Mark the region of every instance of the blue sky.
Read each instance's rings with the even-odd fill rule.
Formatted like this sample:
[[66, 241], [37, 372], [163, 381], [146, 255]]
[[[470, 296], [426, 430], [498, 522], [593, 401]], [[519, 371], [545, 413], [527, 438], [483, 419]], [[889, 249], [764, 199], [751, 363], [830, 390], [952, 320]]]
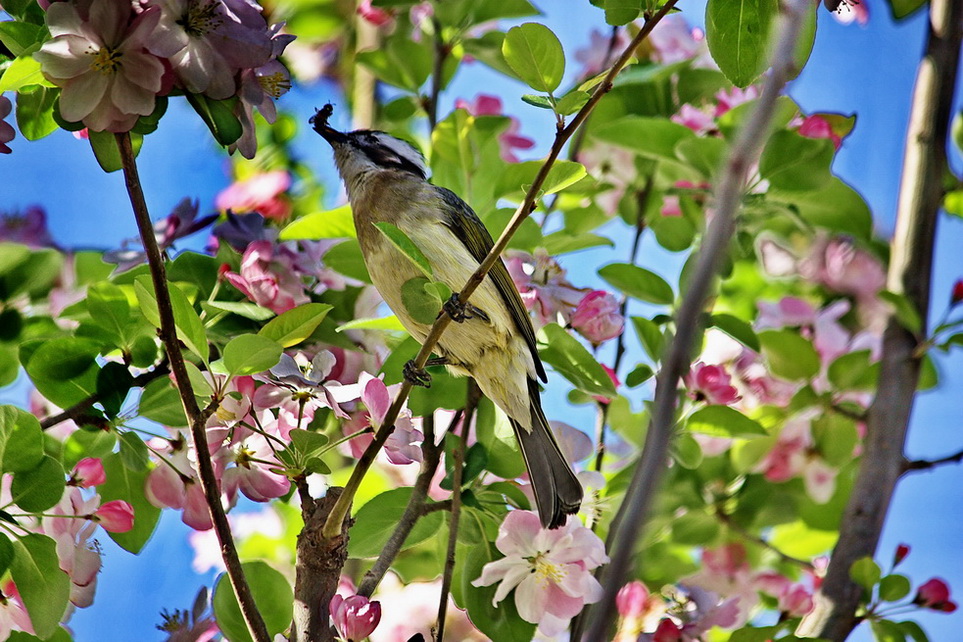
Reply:
[[[887, 237], [892, 231], [909, 100], [925, 31], [924, 15], [894, 26], [882, 1], [872, 0], [870, 26], [842, 26], [823, 13], [812, 59], [790, 92], [806, 110], [858, 113], [857, 127], [838, 154], [834, 170], [864, 195], [875, 213], [879, 235]], [[105, 175], [96, 167], [87, 144], [62, 131], [34, 144], [15, 138], [13, 155], [0, 157], [0, 211], [11, 211], [37, 202], [45, 205], [55, 238], [64, 246], [109, 248], [136, 233], [120, 174]], [[177, 515], [167, 512], [143, 555], [132, 556], [106, 542], [105, 564], [95, 605], [77, 612], [71, 622], [79, 641], [161, 640], [164, 635], [154, 630], [161, 608], [188, 608], [198, 587], [213, 577], [195, 575], [190, 567], [192, 553]], [[935, 471], [913, 475], [900, 483], [888, 517], [878, 558], [887, 561], [898, 543], [909, 543], [914, 549], [901, 568], [918, 584], [935, 575], [949, 580], [958, 602], [963, 595], [963, 466], [945, 466]], [[219, 155], [203, 123], [180, 101], [172, 101], [171, 110], [145, 144], [139, 163], [153, 217], [164, 216], [184, 195], [200, 199], [202, 211], [212, 207], [215, 194], [227, 184], [226, 161]], [[942, 379], [941, 390], [920, 395], [914, 409], [907, 449], [909, 458], [936, 458], [963, 449], [957, 391], [963, 389], [963, 369], [958, 355], [937, 359]], [[547, 150], [554, 128], [549, 112], [524, 106], [519, 99], [526, 89], [476, 65], [464, 68], [444, 97], [443, 112], [458, 96], [470, 99], [481, 89], [502, 95], [507, 111], [521, 117], [521, 132], [538, 140], [533, 159]], [[963, 275], [963, 220], [944, 216], [940, 221], [932, 315], [941, 315], [953, 281]], [[589, 25], [606, 30], [598, 10], [547, 1], [547, 22], [565, 44], [570, 62], [576, 49], [587, 42]], [[283, 97], [279, 106], [306, 120], [316, 106], [338, 98], [330, 86], [323, 85]], [[963, 617], [963, 610], [953, 615], [922, 614], [918, 617], [935, 641], [958, 639]], [[322, 175], [331, 178], [330, 152], [307, 130], [295, 144], [300, 154]], [[597, 251], [567, 257], [565, 265], [578, 283], [597, 284], [593, 266], [604, 256]], [[548, 414], [561, 414], [565, 386], [556, 386], [547, 396]], [[704, 2], [681, 2], [689, 21], [700, 24]], [[591, 412], [565, 409], [570, 422], [592, 426]], [[0, 401], [23, 403], [23, 388], [0, 391]], [[853, 640], [870, 640], [867, 630], [859, 630]], [[959, 155], [953, 155], [955, 169], [961, 168]]]

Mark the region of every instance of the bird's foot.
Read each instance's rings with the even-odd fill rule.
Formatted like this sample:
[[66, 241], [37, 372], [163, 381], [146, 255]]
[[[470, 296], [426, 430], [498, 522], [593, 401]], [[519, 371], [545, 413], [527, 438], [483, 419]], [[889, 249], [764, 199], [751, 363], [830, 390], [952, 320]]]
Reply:
[[417, 368], [414, 360], [408, 360], [403, 367], [403, 375], [404, 379], [414, 386], [430, 388], [432, 377], [424, 368]]
[[490, 322], [488, 315], [478, 308], [469, 303], [463, 303], [461, 302], [459, 293], [453, 293], [451, 297], [443, 304], [443, 309], [453, 321], [461, 323], [470, 318], [477, 318], [486, 322]]

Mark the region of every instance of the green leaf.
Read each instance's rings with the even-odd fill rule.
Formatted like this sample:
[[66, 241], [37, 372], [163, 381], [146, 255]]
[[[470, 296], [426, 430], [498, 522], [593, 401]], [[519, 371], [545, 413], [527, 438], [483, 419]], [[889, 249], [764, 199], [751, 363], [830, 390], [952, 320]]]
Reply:
[[495, 606], [492, 602], [497, 586], [475, 587], [470, 583], [480, 577], [484, 565], [495, 560], [501, 556], [489, 542], [482, 542], [470, 548], [467, 557], [462, 557], [464, 566], [460, 578], [460, 588], [464, 601], [463, 607], [467, 609], [472, 623], [483, 633], [491, 639], [501, 642], [529, 642], [533, 637], [536, 625], [525, 622], [517, 613], [513, 592]]
[[672, 521], [671, 528], [673, 543], [684, 545], [699, 545], [708, 544], [714, 541], [720, 532], [721, 526], [718, 518], [703, 512], [690, 511]]
[[889, 602], [895, 602], [900, 600], [907, 596], [911, 589], [911, 584], [909, 580], [906, 576], [899, 574], [891, 574], [881, 578], [879, 585], [879, 596], [881, 600]]
[[889, 2], [893, 16], [897, 20], [901, 20], [916, 12], [919, 9], [927, 4], [927, 0], [889, 0]]
[[238, 98], [234, 97], [223, 100], [214, 100], [200, 94], [187, 93], [186, 97], [191, 105], [208, 127], [217, 142], [224, 147], [236, 142], [241, 136], [243, 132], [242, 126], [234, 111]]
[[130, 504], [134, 512], [133, 529], [123, 533], [108, 532], [108, 536], [123, 549], [135, 554], [141, 551], [154, 532], [159, 521], [161, 510], [150, 503], [145, 496], [145, 487], [150, 471], [145, 468], [140, 470], [133, 470], [124, 464], [122, 456], [118, 453], [112, 453], [102, 458], [106, 478], [106, 482], [97, 489], [103, 501], [123, 500]]
[[[60, 276], [64, 263], [64, 257], [60, 251], [51, 249], [36, 249], [29, 252], [25, 259], [17, 262], [4, 271], [0, 285], [0, 298], [8, 301], [22, 294], [26, 294], [33, 298], [46, 298], [55, 282]], [[2, 249], [6, 250], [11, 245], [7, 244]], [[19, 252], [15, 251], [15, 261]]]
[[[544, 161], [526, 161], [507, 165], [499, 178], [496, 188], [496, 194], [505, 198], [514, 198], [521, 199], [533, 183]], [[586, 174], [585, 167], [576, 161], [558, 160], [551, 168], [543, 183], [540, 191], [541, 195], [548, 195], [562, 190], [572, 185], [583, 178]]]
[[[380, 554], [405, 510], [412, 492], [412, 488], [398, 488], [380, 494], [363, 505], [355, 515], [355, 524], [352, 528], [348, 548], [349, 557], [366, 558], [376, 557]], [[402, 551], [432, 537], [444, 525], [444, 518], [441, 512], [436, 511], [423, 516], [419, 519], [403, 544]]]
[[607, 24], [613, 26], [620, 26], [625, 25], [635, 20], [639, 15], [642, 9], [642, 0], [604, 0], [605, 19]]
[[771, 186], [777, 189], [792, 191], [805, 191], [816, 190], [826, 187], [832, 178], [830, 167], [834, 154], [834, 147], [832, 141], [825, 139], [817, 139], [804, 137], [797, 132], [784, 130], [773, 133], [762, 153], [759, 167], [760, 175], [769, 181]]
[[35, 416], [11, 405], [0, 406], [0, 464], [3, 473], [28, 471], [39, 465], [43, 457], [43, 434], [39, 422]]
[[595, 247], [614, 247], [614, 242], [608, 238], [591, 233], [571, 234], [563, 229], [545, 236], [542, 240], [541, 245], [549, 255], [556, 255], [569, 253]]
[[744, 88], [754, 81], [767, 67], [768, 38], [772, 21], [778, 10], [778, 0], [709, 0], [706, 7], [706, 38], [710, 53], [720, 69], [734, 85]]
[[433, 276], [432, 268], [427, 258], [416, 244], [401, 230], [392, 224], [387, 222], [373, 223], [377, 229], [399, 250], [429, 279]]
[[281, 241], [306, 239], [311, 240], [343, 238], [352, 238], [356, 237], [352, 211], [350, 205], [345, 205], [331, 210], [311, 213], [294, 220], [283, 228], [278, 236]]
[[547, 324], [541, 331], [545, 338], [545, 343], [539, 346], [539, 354], [542, 360], [549, 364], [579, 389], [591, 395], [600, 395], [610, 399], [617, 395], [611, 379], [599, 363], [580, 342], [557, 324]]
[[314, 455], [328, 444], [329, 440], [327, 436], [321, 433], [299, 429], [292, 429], [290, 432], [290, 440], [295, 449], [300, 455], [306, 459]]
[[145, 386], [139, 402], [138, 409], [140, 416], [163, 425], [173, 427], [187, 427], [188, 423], [179, 394], [168, 377], [162, 377], [152, 381]]
[[872, 592], [876, 584], [880, 582], [881, 574], [879, 566], [874, 562], [872, 558], [867, 556], [859, 559], [852, 563], [849, 574], [851, 579], [869, 592]]
[[519, 450], [512, 426], [504, 412], [499, 409], [487, 398], [482, 398], [479, 403], [476, 421], [476, 434], [478, 442], [485, 448], [487, 455], [486, 468], [494, 474], [504, 479], [514, 479], [525, 472], [525, 465]]
[[45, 79], [40, 70], [40, 63], [29, 56], [22, 56], [15, 59], [4, 71], [0, 79], [0, 92], [19, 90], [32, 85], [38, 85], [50, 87], [54, 86]]
[[554, 110], [553, 104], [551, 100], [548, 96], [540, 95], [526, 94], [522, 96], [522, 101], [530, 105], [543, 109]]
[[657, 362], [661, 359], [664, 343], [664, 337], [662, 331], [657, 324], [650, 320], [643, 317], [630, 317], [641, 344], [647, 354], [653, 362]]
[[747, 417], [740, 412], [728, 406], [722, 405], [707, 405], [691, 415], [686, 422], [686, 429], [692, 432], [718, 437], [741, 437], [767, 434], [766, 430], [757, 422]]
[[319, 303], [307, 303], [287, 311], [270, 321], [257, 334], [272, 340], [286, 348], [296, 345], [306, 340], [321, 323], [333, 307], [332, 305]]
[[809, 224], [853, 236], [868, 241], [873, 237], [873, 219], [868, 205], [858, 192], [837, 177], [832, 177], [827, 185], [815, 191], [789, 191], [771, 187], [767, 195], [767, 200], [780, 201], [792, 204], [800, 216]]
[[405, 282], [402, 286], [400, 291], [402, 302], [409, 316], [419, 323], [430, 325], [434, 322], [441, 310], [442, 302], [438, 297], [434, 289], [429, 289], [430, 282], [424, 277], [415, 277]]
[[589, 100], [590, 94], [584, 91], [574, 90], [568, 93], [556, 102], [555, 111], [559, 114], [564, 116], [573, 114], [580, 110]]
[[592, 135], [599, 140], [627, 148], [649, 158], [660, 160], [670, 160], [675, 163], [679, 162], [675, 152], [676, 147], [681, 141], [695, 139], [695, 133], [687, 127], [664, 118], [633, 116], [626, 116], [606, 123], [592, 129]]
[[246, 334], [237, 336], [230, 340], [224, 349], [223, 357], [226, 368], [232, 376], [244, 376], [263, 372], [277, 365], [280, 359], [283, 348], [278, 342], [260, 334]]
[[963, 190], [954, 190], [946, 193], [942, 207], [947, 213], [959, 217], [963, 217]]
[[799, 380], [813, 378], [820, 371], [820, 358], [812, 343], [791, 330], [768, 330], [758, 334], [763, 354], [768, 364], [769, 370], [777, 376], [790, 380]]
[[[111, 173], [122, 169], [123, 165], [116, 139], [114, 134], [110, 132], [99, 132], [88, 130], [88, 140], [97, 161], [104, 172]], [[131, 134], [132, 147], [135, 158], [139, 153], [144, 137], [135, 134]]]
[[914, 621], [907, 620], [898, 623], [904, 634], [915, 642], [929, 642], [929, 639], [925, 632], [919, 624]]
[[250, 302], [212, 301], [201, 301], [200, 303], [202, 310], [215, 313], [220, 312], [227, 312], [233, 314], [255, 321], [263, 321], [271, 318], [275, 316], [275, 312], [269, 309]]
[[558, 87], [563, 77], [565, 66], [564, 54], [561, 43], [552, 31], [544, 25], [536, 23], [525, 23], [508, 30], [502, 46], [502, 52], [506, 62], [521, 80], [537, 91], [551, 94]]
[[[96, 392], [97, 375], [99, 368], [95, 360], [99, 352], [98, 345], [93, 341], [72, 337], [60, 337], [44, 341], [30, 356], [24, 367], [34, 384], [44, 397], [60, 407], [66, 408], [82, 401]], [[21, 345], [22, 360], [25, 345]]]
[[625, 376], [625, 385], [630, 388], [633, 388], [640, 385], [654, 376], [654, 370], [647, 364], [639, 364]]
[[103, 281], [88, 286], [86, 303], [89, 314], [99, 327], [106, 330], [120, 341], [125, 343], [127, 331], [127, 327], [131, 317], [129, 300], [121, 288], [107, 281]]
[[389, 315], [389, 316], [377, 318], [359, 318], [337, 326], [337, 331], [341, 332], [358, 329], [393, 331], [406, 331], [396, 315]]
[[871, 354], [869, 350], [862, 350], [844, 354], [837, 358], [828, 367], [828, 378], [833, 387], [839, 391], [852, 390], [875, 390], [877, 383], [879, 367], [878, 363], [871, 362]]
[[882, 619], [878, 620], [871, 620], [870, 624], [875, 642], [905, 642], [905, 636], [901, 627], [896, 623], [889, 620]]
[[130, 431], [121, 433], [118, 442], [120, 447], [119, 454], [124, 465], [129, 469], [135, 471], [143, 471], [147, 469], [149, 459], [147, 446], [138, 434]]
[[45, 454], [38, 465], [32, 469], [15, 473], [11, 487], [11, 494], [14, 502], [26, 512], [41, 512], [52, 507], [58, 503], [63, 495], [65, 487], [65, 472], [60, 462]]
[[[209, 356], [206, 333], [202, 322], [184, 292], [174, 283], [168, 283], [168, 287], [174, 318], [177, 336], [196, 355], [206, 362]], [[141, 310], [149, 323], [160, 328], [160, 318], [152, 281], [150, 276], [145, 274], [135, 278], [134, 288]]]
[[655, 304], [668, 305], [674, 301], [674, 294], [671, 287], [664, 279], [652, 272], [638, 266], [624, 263], [613, 263], [600, 268], [598, 272], [603, 279], [626, 295], [640, 300]]
[[703, 452], [700, 445], [690, 433], [681, 433], [676, 436], [671, 445], [670, 452], [671, 456], [684, 468], [691, 470], [698, 468], [701, 464], [703, 460]]
[[752, 350], [759, 352], [761, 348], [758, 338], [755, 333], [750, 324], [730, 314], [713, 314], [710, 318], [710, 326], [715, 327]]
[[[262, 616], [270, 638], [281, 633], [290, 625], [293, 611], [294, 595], [291, 585], [285, 577], [262, 560], [242, 564], [242, 568], [250, 586], [255, 603]], [[231, 583], [226, 574], [221, 574], [216, 582], [212, 602], [213, 610], [217, 624], [224, 636], [232, 642], [253, 642], [240, 609]]]
[[[0, 42], [8, 48], [18, 58], [29, 51], [36, 50], [50, 35], [44, 26], [18, 21], [5, 21], [0, 24]], [[4, 2], [5, 7], [10, 3]]]
[[12, 542], [15, 552], [11, 567], [11, 573], [37, 636], [42, 639], [49, 638], [55, 633], [68, 605], [71, 583], [69, 577], [60, 568], [54, 540], [44, 535], [28, 534]]
[[417, 93], [431, 73], [433, 61], [432, 49], [428, 45], [429, 38], [417, 43], [404, 35], [387, 39], [386, 45], [374, 50], [364, 51], [356, 55], [357, 62], [369, 68], [381, 81], [412, 93]]
[[729, 147], [725, 140], [720, 138], [706, 138], [698, 137], [682, 139], [675, 147], [675, 155], [684, 163], [700, 172], [703, 177], [711, 179], [720, 167]]
[[36, 87], [31, 91], [22, 91], [18, 94], [16, 116], [19, 130], [27, 140], [35, 141], [45, 137], [59, 128], [53, 114], [55, 105], [60, 93], [59, 89], [44, 87]]
[[0, 575], [4, 575], [10, 567], [15, 557], [15, 550], [6, 534], [0, 533]]

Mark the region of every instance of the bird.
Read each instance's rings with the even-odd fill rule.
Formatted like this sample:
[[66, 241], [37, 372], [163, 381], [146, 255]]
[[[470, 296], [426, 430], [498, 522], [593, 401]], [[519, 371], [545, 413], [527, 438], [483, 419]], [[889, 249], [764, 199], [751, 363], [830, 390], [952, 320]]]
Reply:
[[[584, 491], [554, 436], [541, 405], [539, 380], [548, 383], [539, 355], [531, 319], [503, 261], [499, 258], [465, 305], [460, 305], [457, 294], [495, 244], [489, 232], [472, 208], [453, 192], [430, 183], [424, 157], [412, 144], [381, 131], [363, 129], [340, 133], [327, 123], [333, 108], [329, 103], [309, 119], [316, 132], [332, 146], [335, 165], [345, 185], [363, 258], [374, 286], [408, 332], [423, 345], [432, 325], [415, 319], [402, 302], [402, 286], [424, 274], [374, 225], [387, 222], [402, 231], [422, 252], [431, 266], [434, 280], [443, 282], [454, 293], [444, 307], [454, 320], [440, 337], [432, 364], [446, 365], [452, 374], [473, 377], [482, 393], [506, 413], [512, 426], [529, 474], [541, 525], [551, 530], [562, 526], [580, 507]], [[429, 385], [430, 376], [411, 362], [405, 368], [405, 378], [415, 385]]]

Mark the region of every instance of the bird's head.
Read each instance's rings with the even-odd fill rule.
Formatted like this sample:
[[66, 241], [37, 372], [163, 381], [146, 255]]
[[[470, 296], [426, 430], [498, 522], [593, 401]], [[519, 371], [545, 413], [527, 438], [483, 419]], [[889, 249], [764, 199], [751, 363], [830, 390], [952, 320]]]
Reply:
[[381, 131], [369, 130], [358, 130], [350, 132], [341, 132], [332, 128], [328, 122], [333, 109], [329, 103], [309, 120], [316, 132], [324, 138], [333, 148], [337, 167], [350, 192], [352, 186], [357, 180], [370, 172], [388, 170], [395, 170], [408, 173], [425, 181], [428, 173], [424, 157], [412, 144]]

